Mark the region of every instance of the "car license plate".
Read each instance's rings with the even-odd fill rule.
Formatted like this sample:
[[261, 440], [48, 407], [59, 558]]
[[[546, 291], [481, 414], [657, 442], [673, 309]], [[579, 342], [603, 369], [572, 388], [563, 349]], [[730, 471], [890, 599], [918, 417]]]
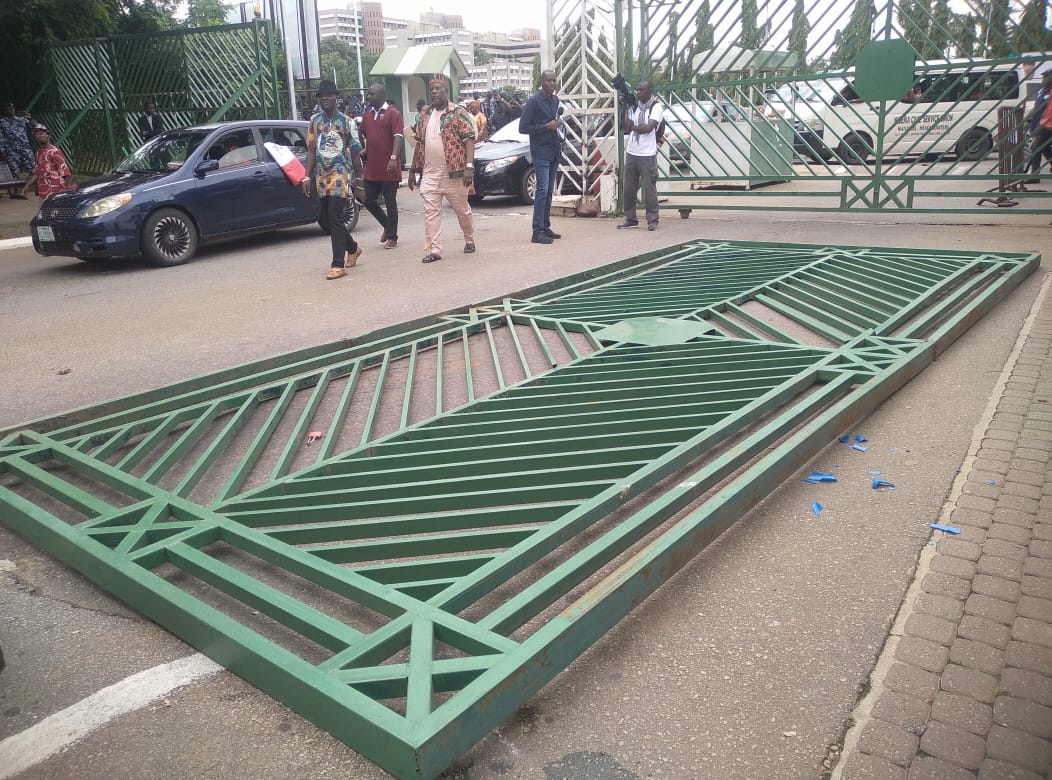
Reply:
[[42, 225], [37, 227], [37, 231], [38, 239], [42, 242], [54, 242], [55, 238], [52, 226], [46, 226]]

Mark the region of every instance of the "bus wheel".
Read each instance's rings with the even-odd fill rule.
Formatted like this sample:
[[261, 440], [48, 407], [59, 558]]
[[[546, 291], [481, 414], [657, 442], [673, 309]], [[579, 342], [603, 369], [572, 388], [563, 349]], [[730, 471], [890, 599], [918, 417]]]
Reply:
[[974, 161], [983, 159], [991, 152], [993, 142], [990, 133], [980, 128], [973, 128], [961, 137], [956, 146], [956, 155], [959, 160], [968, 161]]
[[837, 149], [837, 154], [845, 164], [851, 165], [862, 164], [866, 161], [869, 153], [869, 140], [864, 136], [857, 133], [852, 133], [844, 138]]

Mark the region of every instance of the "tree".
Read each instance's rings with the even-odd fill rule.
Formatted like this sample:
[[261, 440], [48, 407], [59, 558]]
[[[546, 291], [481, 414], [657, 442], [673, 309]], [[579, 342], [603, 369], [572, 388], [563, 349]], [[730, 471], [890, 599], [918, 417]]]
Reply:
[[856, 0], [851, 16], [843, 29], [836, 32], [834, 40], [834, 51], [830, 61], [833, 68], [845, 68], [853, 64], [856, 57], [863, 47], [872, 40], [872, 27], [875, 16], [874, 0]]
[[987, 5], [984, 21], [984, 55], [992, 57], [1004, 57], [1012, 53], [1012, 46], [1008, 29], [1010, 22], [1010, 11], [1007, 0], [990, 0]]
[[811, 27], [808, 20], [804, 0], [796, 0], [794, 8], [788, 40], [788, 50], [796, 55], [794, 69], [798, 72], [805, 72], [807, 63], [808, 37]]
[[369, 73], [376, 62], [379, 55], [362, 49], [362, 72], [366, 85], [359, 84], [358, 75], [358, 56], [356, 47], [335, 37], [324, 37], [320, 42], [322, 78], [334, 78], [341, 92], [365, 89], [369, 82]]
[[1013, 42], [1015, 50], [1019, 53], [1033, 51], [1047, 51], [1052, 49], [1052, 33], [1047, 24], [1048, 7], [1047, 0], [1030, 0], [1026, 4], [1019, 20], [1019, 24], [1013, 35]]
[[741, 29], [740, 46], [745, 49], [754, 50], [762, 49], [770, 35], [769, 23], [758, 25], [758, 10], [756, 0], [742, 0], [741, 7]]
[[493, 61], [493, 55], [488, 51], [479, 43], [474, 43], [473, 48], [474, 65], [480, 65], [487, 64]]
[[535, 54], [532, 61], [531, 84], [534, 88], [538, 88], [540, 83], [541, 70], [541, 60], [539, 54]]
[[222, 25], [227, 23], [225, 10], [220, 0], [189, 0], [187, 17], [185, 23], [187, 27], [196, 28]]

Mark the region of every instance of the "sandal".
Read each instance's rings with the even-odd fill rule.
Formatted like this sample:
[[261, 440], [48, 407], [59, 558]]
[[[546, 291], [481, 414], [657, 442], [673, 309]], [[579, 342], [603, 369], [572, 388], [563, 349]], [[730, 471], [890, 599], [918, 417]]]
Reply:
[[422, 259], [421, 263], [431, 263], [442, 259], [440, 255], [433, 253], [427, 253]]
[[470, 254], [476, 252], [476, 247], [474, 243], [465, 243], [464, 250], [464, 254]]

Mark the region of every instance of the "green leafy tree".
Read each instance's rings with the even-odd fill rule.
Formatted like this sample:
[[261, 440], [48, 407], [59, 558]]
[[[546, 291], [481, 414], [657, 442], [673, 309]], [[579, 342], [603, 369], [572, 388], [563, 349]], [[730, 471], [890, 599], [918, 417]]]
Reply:
[[1047, 21], [1048, 15], [1048, 0], [1030, 0], [1026, 3], [1013, 37], [1014, 48], [1019, 53], [1031, 51], [1047, 51], [1052, 49], [1052, 30], [1049, 29]]
[[812, 27], [808, 19], [804, 0], [796, 0], [792, 17], [788, 40], [788, 50], [796, 55], [794, 68], [798, 73], [806, 70], [808, 46], [808, 35]]
[[983, 21], [983, 28], [984, 56], [997, 57], [1004, 57], [1012, 53], [1012, 41], [1009, 33], [1010, 11], [1008, 0], [991, 0], [986, 5], [986, 12]]
[[769, 24], [759, 25], [758, 20], [758, 9], [756, 0], [742, 0], [741, 7], [741, 29], [740, 46], [745, 49], [758, 50], [763, 48], [770, 34]]
[[949, 4], [949, 0], [933, 0], [931, 25], [929, 29], [929, 40], [933, 56], [941, 58], [948, 57], [950, 47], [955, 40], [952, 31], [952, 23], [955, 15]]
[[186, 26], [192, 28], [215, 26], [226, 24], [226, 15], [224, 7], [219, 0], [189, 0]]
[[478, 43], [473, 44], [473, 51], [474, 61], [476, 65], [480, 65], [487, 64], [493, 61], [493, 55]]
[[334, 37], [324, 37], [320, 43], [322, 78], [334, 78], [341, 92], [356, 90], [362, 90], [370, 83], [369, 74], [376, 62], [379, 55], [362, 49], [362, 72], [366, 85], [360, 84], [358, 79], [357, 48]]
[[833, 68], [844, 68], [851, 65], [863, 47], [872, 40], [872, 28], [875, 15], [874, 0], [855, 0], [854, 8], [845, 28], [836, 32], [834, 40], [834, 51], [830, 61]]
[[177, 26], [174, 18], [174, 14], [177, 6], [177, 0], [122, 0], [117, 23], [117, 32], [122, 35], [143, 34], [153, 33], [171, 29]]
[[531, 85], [536, 88], [539, 88], [541, 71], [541, 60], [539, 54], [535, 54], [532, 61], [531, 81]]

